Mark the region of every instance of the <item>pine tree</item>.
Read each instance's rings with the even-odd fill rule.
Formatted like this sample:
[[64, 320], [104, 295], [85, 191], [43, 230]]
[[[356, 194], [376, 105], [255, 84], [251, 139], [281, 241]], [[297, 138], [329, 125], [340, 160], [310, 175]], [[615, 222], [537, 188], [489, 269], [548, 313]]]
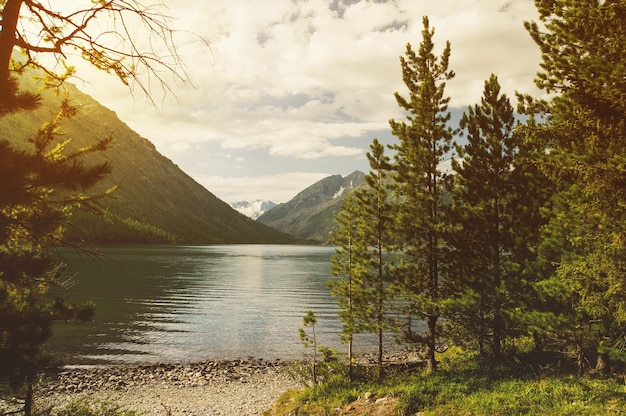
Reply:
[[377, 364], [382, 365], [384, 345], [383, 333], [388, 327], [389, 319], [387, 312], [387, 305], [392, 298], [390, 287], [394, 279], [393, 274], [394, 265], [393, 256], [393, 243], [394, 221], [392, 206], [390, 201], [389, 180], [390, 159], [384, 154], [384, 146], [374, 139], [367, 156], [371, 170], [365, 178], [367, 187], [361, 188], [355, 191], [363, 220], [364, 232], [366, 239], [367, 271], [364, 277], [371, 293], [370, 308], [368, 327], [370, 332], [374, 333], [377, 337], [378, 348], [377, 353]]
[[337, 218], [338, 225], [330, 242], [337, 246], [337, 253], [332, 259], [332, 273], [336, 276], [344, 276], [343, 280], [329, 282], [332, 294], [337, 297], [341, 308], [340, 317], [344, 325], [344, 339], [349, 345], [349, 361], [352, 362], [352, 342], [354, 333], [366, 331], [375, 334], [377, 338], [377, 364], [382, 364], [384, 346], [383, 335], [388, 326], [387, 305], [391, 297], [390, 291], [393, 263], [390, 255], [392, 240], [393, 220], [388, 187], [389, 158], [384, 154], [384, 146], [375, 138], [367, 155], [372, 170], [366, 177], [367, 186], [356, 190], [347, 197]]
[[340, 281], [331, 280], [327, 283], [332, 295], [337, 298], [340, 309], [339, 318], [343, 324], [342, 341], [348, 345], [348, 358], [349, 378], [352, 379], [354, 358], [353, 347], [354, 334], [359, 332], [359, 318], [358, 314], [359, 296], [358, 292], [363, 285], [363, 267], [359, 257], [368, 249], [363, 246], [362, 227], [362, 219], [358, 214], [354, 193], [350, 193], [343, 202], [342, 207], [335, 220], [337, 225], [332, 234], [330, 243], [336, 247], [336, 254], [331, 257], [331, 275], [342, 277]]
[[523, 266], [534, 259], [533, 253], [538, 243], [538, 235], [541, 224], [539, 211], [547, 197], [542, 193], [536, 198], [529, 197], [543, 186], [534, 166], [525, 157], [528, 153], [523, 143], [524, 138], [515, 128], [516, 124], [513, 107], [506, 95], [500, 94], [500, 86], [496, 76], [492, 75], [485, 83], [481, 104], [469, 107], [461, 119], [460, 127], [467, 132], [467, 145], [455, 145], [462, 163], [453, 161], [455, 172], [451, 216], [455, 226], [447, 239], [451, 249], [450, 258], [454, 283], [447, 288], [461, 300], [461, 312], [453, 315], [455, 324], [463, 329], [464, 334], [477, 342], [481, 353], [489, 352], [496, 359], [501, 357], [503, 340], [511, 334], [512, 327], [519, 328], [513, 320], [513, 313], [523, 306], [522, 294], [528, 289], [523, 286], [522, 275]]
[[61, 120], [74, 114], [77, 109], [65, 102], [54, 120], [43, 126], [31, 141], [34, 149], [21, 151], [13, 148], [8, 142], [0, 140], [0, 177], [5, 178], [0, 184], [0, 383], [8, 383], [14, 392], [25, 391], [25, 414], [31, 414], [32, 388], [39, 374], [51, 361], [43, 352], [42, 347], [51, 334], [51, 325], [62, 303], [47, 303], [45, 296], [49, 288], [58, 283], [63, 275], [63, 266], [53, 259], [53, 249], [63, 243], [63, 233], [73, 208], [79, 208], [97, 210], [96, 201], [100, 196], [91, 197], [81, 193], [98, 182], [111, 170], [107, 163], [87, 167], [82, 160], [84, 155], [107, 145], [110, 139], [103, 140], [98, 146], [71, 153], [65, 151], [68, 141], [59, 141]]
[[[536, 82], [539, 87], [555, 96], [548, 102], [539, 103], [548, 114], [548, 123], [537, 126], [535, 135], [546, 143], [550, 153], [542, 167], [558, 187], [545, 245], [546, 261], [556, 264], [552, 278], [556, 282], [549, 287], [559, 287], [566, 292], [563, 297], [571, 302], [573, 310], [569, 315], [585, 322], [585, 326], [596, 323], [597, 336], [589, 342], [598, 354], [598, 367], [604, 370], [607, 359], [606, 345], [601, 345], [602, 339], [615, 340], [616, 334], [621, 338], [626, 325], [626, 284], [623, 277], [626, 272], [626, 213], [624, 209], [626, 201], [626, 52], [623, 46], [626, 42], [626, 1], [610, 0], [600, 2], [565, 0], [536, 2], [542, 24], [526, 23], [526, 28], [541, 50], [543, 61]], [[538, 104], [525, 96], [526, 104]], [[582, 351], [587, 346], [579, 343], [576, 348]], [[571, 322], [571, 326], [575, 327], [582, 322]]]
[[[430, 30], [428, 18], [424, 17], [423, 39], [416, 54], [409, 43], [401, 60], [403, 79], [409, 93], [408, 100], [396, 92], [395, 96], [399, 106], [407, 112], [406, 122], [390, 121], [392, 132], [401, 142], [394, 146], [396, 153], [393, 165], [395, 189], [399, 203], [398, 214], [400, 237], [404, 243], [403, 250], [406, 256], [403, 281], [401, 287], [410, 306], [407, 310], [407, 334], [426, 346], [427, 368], [432, 371], [436, 370], [435, 351], [437, 339], [437, 325], [441, 308], [440, 286], [442, 278], [439, 268], [442, 248], [441, 233], [444, 226], [442, 212], [444, 208], [443, 193], [444, 174], [437, 168], [450, 149], [454, 130], [447, 125], [450, 117], [448, 110], [449, 98], [445, 96], [446, 82], [455, 76], [449, 69], [450, 45], [448, 41], [440, 57], [435, 57], [433, 40], [434, 30]], [[414, 337], [410, 322], [415, 317], [426, 320], [427, 330], [424, 336]]]
[[[110, 170], [106, 164], [87, 167], [82, 160], [84, 154], [106, 148], [109, 138], [90, 148], [71, 154], [65, 153], [65, 142], [57, 142], [60, 120], [74, 110], [66, 102], [56, 119], [44, 127], [32, 141], [35, 149], [31, 152], [18, 151], [0, 138], [0, 244], [0, 382], [10, 381], [14, 388], [28, 385], [24, 411], [27, 416], [31, 413], [32, 385], [35, 375], [42, 367], [41, 345], [48, 335], [53, 308], [41, 305], [43, 295], [58, 276], [58, 268], [50, 259], [50, 252], [61, 243], [63, 230], [70, 225], [68, 221], [72, 209], [78, 208], [98, 212], [96, 197], [83, 195]], [[173, 41], [173, 31], [168, 24], [169, 18], [156, 8], [146, 8], [139, 2], [112, 1], [94, 2], [90, 5], [63, 12], [49, 3], [21, 0], [3, 0], [0, 4], [0, 117], [5, 117], [18, 111], [29, 111], [39, 106], [39, 94], [21, 91], [15, 77], [33, 69], [44, 73], [45, 87], [58, 87], [76, 71], [64, 61], [68, 52], [79, 51], [82, 58], [98, 69], [114, 74], [127, 86], [133, 81], [151, 99], [149, 88], [155, 81], [166, 91], [170, 90], [163, 76], [163, 68], [183, 84], [187, 79]], [[142, 39], [149, 38], [148, 49], [144, 51], [134, 35], [140, 29], [144, 30]], [[153, 53], [149, 46], [157, 44], [171, 52], [167, 56]], [[54, 58], [58, 65], [46, 66], [45, 54]], [[147, 75], [149, 82], [142, 82], [139, 74]]]

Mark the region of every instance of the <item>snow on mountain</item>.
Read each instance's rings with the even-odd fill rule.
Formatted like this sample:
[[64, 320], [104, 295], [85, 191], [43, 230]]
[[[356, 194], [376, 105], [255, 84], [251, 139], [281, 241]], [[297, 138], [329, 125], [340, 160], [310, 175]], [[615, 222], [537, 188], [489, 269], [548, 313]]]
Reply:
[[[337, 192], [333, 195], [332, 199], [338, 198], [339, 197], [343, 195], [346, 188], [342, 186], [341, 186]], [[352, 189], [352, 182], [350, 185], [350, 189]]]
[[242, 201], [229, 204], [233, 208], [242, 214], [254, 220], [255, 220], [266, 212], [275, 207], [277, 204], [271, 201], [259, 200], [252, 201], [254, 202]]

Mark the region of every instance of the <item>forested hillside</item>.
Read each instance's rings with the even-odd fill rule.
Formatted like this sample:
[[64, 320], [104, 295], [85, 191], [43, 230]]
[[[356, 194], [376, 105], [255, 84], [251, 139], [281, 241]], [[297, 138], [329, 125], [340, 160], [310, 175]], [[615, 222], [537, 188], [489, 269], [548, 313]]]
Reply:
[[[98, 185], [96, 191], [103, 191], [117, 186], [111, 197], [100, 202], [108, 210], [107, 221], [79, 211], [72, 218], [73, 227], [68, 230], [70, 239], [101, 243], [193, 243], [200, 244], [223, 243], [280, 243], [290, 241], [288, 236], [241, 215], [224, 202], [220, 200], [186, 174], [171, 161], [159, 153], [151, 142], [140, 136], [119, 119], [117, 115], [71, 85], [67, 85], [68, 96], [72, 105], [82, 107], [77, 115], [63, 122], [62, 126], [66, 138], [71, 139], [68, 151], [95, 144], [99, 140], [111, 136], [113, 140], [106, 151], [89, 154], [86, 160], [94, 162], [108, 161], [112, 168], [112, 173]], [[41, 126], [52, 119], [60, 107], [64, 94], [55, 95], [50, 91], [43, 91], [43, 106], [34, 112], [22, 112], [0, 119], [0, 128], [4, 134], [4, 138], [23, 149], [33, 148], [26, 138], [32, 137]], [[21, 83], [31, 89], [36, 88], [33, 79], [25, 76]]]

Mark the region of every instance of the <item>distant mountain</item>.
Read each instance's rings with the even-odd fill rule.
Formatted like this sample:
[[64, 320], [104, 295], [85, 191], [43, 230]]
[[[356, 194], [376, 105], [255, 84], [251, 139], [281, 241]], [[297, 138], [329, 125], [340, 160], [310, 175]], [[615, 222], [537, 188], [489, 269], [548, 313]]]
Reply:
[[[113, 136], [113, 141], [109, 149], [89, 155], [88, 161], [96, 162], [107, 160], [114, 170], [99, 186], [100, 191], [119, 185], [114, 198], [103, 201], [103, 205], [109, 210], [110, 223], [83, 213], [72, 216], [72, 220], [82, 231], [68, 236], [73, 239], [103, 244], [112, 243], [174, 243], [197, 244], [252, 243], [281, 243], [294, 241], [291, 237], [242, 215], [212, 194], [157, 151], [152, 143], [141, 137], [118, 118], [116, 114], [73, 86], [68, 85], [71, 104], [82, 106], [82, 111], [62, 125], [67, 137], [72, 139], [69, 150], [81, 148], [108, 136]], [[0, 119], [0, 130], [3, 134], [3, 139], [22, 149], [32, 149], [32, 145], [26, 141], [45, 123], [49, 121], [59, 108], [63, 93], [56, 97], [52, 91], [43, 91], [43, 107], [34, 112], [20, 113]], [[31, 78], [22, 79], [23, 89], [37, 88]]]
[[324, 243], [329, 241], [330, 235], [335, 226], [334, 219], [348, 193], [365, 183], [365, 173], [356, 171], [347, 176], [334, 175], [321, 180], [302, 191], [287, 203], [281, 204], [259, 217], [256, 221], [275, 228], [285, 233], [304, 239], [314, 240]]
[[252, 202], [242, 201], [230, 204], [233, 208], [242, 214], [254, 220], [258, 219], [262, 215], [276, 206], [277, 204], [271, 201], [260, 200], [256, 200]]

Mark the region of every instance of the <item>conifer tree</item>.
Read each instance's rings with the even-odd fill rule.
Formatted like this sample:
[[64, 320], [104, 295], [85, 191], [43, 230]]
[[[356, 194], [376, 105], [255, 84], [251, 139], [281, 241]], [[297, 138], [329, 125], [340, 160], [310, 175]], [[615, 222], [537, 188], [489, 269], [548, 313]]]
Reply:
[[531, 254], [536, 249], [538, 232], [541, 225], [539, 211], [546, 197], [530, 198], [540, 187], [541, 178], [525, 157], [528, 153], [521, 134], [515, 130], [514, 110], [507, 96], [500, 93], [500, 86], [496, 76], [492, 75], [485, 83], [481, 104], [469, 107], [461, 119], [460, 127], [466, 131], [467, 145], [455, 145], [462, 162], [453, 161], [454, 170], [453, 205], [450, 215], [455, 226], [447, 239], [451, 251], [449, 259], [454, 282], [448, 289], [462, 301], [460, 311], [451, 318], [467, 337], [478, 342], [481, 353], [500, 359], [504, 338], [509, 335], [512, 327], [519, 328], [513, 319], [513, 313], [523, 306], [522, 294], [529, 288], [524, 287], [521, 273], [527, 263], [535, 259]]
[[[435, 350], [437, 339], [437, 325], [441, 308], [440, 285], [441, 281], [440, 266], [441, 257], [444, 201], [442, 197], [444, 176], [438, 167], [451, 147], [453, 130], [448, 124], [450, 117], [448, 110], [449, 99], [445, 94], [446, 83], [454, 77], [454, 72], [449, 70], [450, 44], [448, 41], [440, 57], [434, 55], [433, 31], [430, 27], [428, 18], [424, 16], [421, 42], [417, 54], [409, 43], [406, 48], [405, 56], [401, 57], [402, 77], [409, 94], [408, 99], [396, 92], [395, 96], [399, 105], [407, 114], [405, 121], [390, 120], [392, 132], [400, 141], [394, 147], [396, 153], [393, 165], [395, 188], [398, 200], [398, 216], [400, 237], [404, 243], [403, 249], [406, 259], [401, 287], [410, 306], [407, 310], [408, 327], [405, 333], [426, 346], [427, 368], [432, 371], [436, 369]], [[423, 336], [414, 336], [410, 321], [415, 317], [426, 320], [427, 331]]]
[[626, 53], [623, 46], [626, 42], [626, 3], [622, 0], [592, 1], [552, 0], [535, 2], [542, 25], [528, 21], [525, 26], [542, 51], [542, 70], [536, 78], [537, 85], [554, 96], [549, 102], [536, 102], [524, 96], [528, 108], [538, 107], [548, 113], [548, 123], [537, 126], [534, 136], [544, 141], [550, 152], [542, 167], [558, 187], [550, 224], [543, 251], [546, 263], [555, 264], [552, 287], [560, 287], [573, 309], [571, 315], [582, 321], [570, 323], [572, 327], [594, 323], [597, 335], [585, 345], [579, 343], [576, 347], [578, 351], [590, 348], [598, 353], [598, 368], [606, 369], [607, 347], [600, 342], [621, 337], [626, 327], [626, 282], [623, 278], [626, 272], [626, 213], [624, 209], [626, 202]]
[[337, 297], [341, 308], [339, 315], [344, 325], [344, 339], [349, 345], [349, 360], [352, 361], [352, 342], [354, 333], [366, 331], [375, 334], [377, 338], [377, 364], [382, 364], [384, 345], [383, 334], [388, 325], [387, 306], [391, 297], [390, 291], [393, 263], [389, 254], [392, 241], [393, 220], [388, 187], [389, 158], [384, 154], [384, 146], [375, 138], [367, 155], [372, 170], [366, 177], [367, 186], [357, 189], [347, 197], [337, 218], [338, 227], [333, 234], [331, 243], [337, 246], [337, 253], [332, 259], [332, 274], [338, 276], [344, 276], [343, 280], [329, 282], [332, 294]]
[[[31, 152], [18, 151], [0, 138], [0, 248], [0, 383], [9, 382], [15, 388], [27, 385], [24, 413], [29, 416], [32, 409], [32, 384], [44, 361], [40, 357], [42, 343], [49, 335], [50, 321], [55, 311], [42, 303], [42, 296], [58, 276], [59, 264], [51, 261], [50, 252], [58, 245], [72, 209], [77, 208], [98, 211], [93, 197], [82, 194], [108, 173], [109, 167], [105, 164], [87, 167], [81, 157], [88, 152], [102, 150], [108, 143], [109, 138], [92, 147], [72, 154], [65, 153], [65, 142], [57, 142], [60, 118], [42, 128], [33, 142], [35, 149]], [[39, 94], [21, 91], [16, 77], [34, 68], [45, 73], [45, 87], [60, 86], [76, 69], [65, 62], [68, 55], [75, 53], [98, 69], [115, 75], [128, 87], [136, 85], [151, 99], [150, 86], [155, 81], [167, 92], [169, 87], [163, 76], [163, 68], [183, 84], [187, 79], [174, 43], [169, 17], [156, 8], [144, 7], [141, 2], [111, 1], [95, 1], [69, 10], [55, 9], [51, 3], [32, 0], [2, 0], [0, 6], [0, 117], [5, 117], [18, 111], [29, 111], [39, 106]], [[148, 50], [142, 48], [135, 35], [140, 27]], [[158, 44], [171, 53], [155, 54], [152, 46]], [[56, 59], [57, 65], [46, 65], [45, 54]], [[59, 117], [67, 117], [70, 107], [64, 104]]]
[[333, 296], [337, 298], [340, 309], [339, 318], [343, 324], [342, 341], [348, 345], [348, 358], [349, 378], [352, 379], [353, 373], [353, 346], [354, 334], [359, 332], [358, 306], [361, 302], [358, 292], [363, 285], [363, 267], [359, 259], [367, 248], [363, 246], [364, 240], [362, 236], [362, 218], [358, 214], [354, 193], [350, 193], [343, 202], [342, 207], [335, 220], [337, 225], [331, 236], [330, 243], [336, 247], [336, 254], [331, 257], [331, 275], [342, 277], [339, 281], [329, 280], [328, 285]]
[[367, 155], [371, 170], [365, 178], [367, 186], [355, 191], [363, 220], [364, 232], [366, 240], [367, 270], [365, 275], [366, 283], [371, 293], [369, 302], [369, 309], [367, 327], [371, 333], [376, 335], [378, 344], [377, 357], [377, 364], [382, 365], [384, 345], [383, 333], [389, 327], [388, 305], [392, 297], [390, 286], [393, 282], [394, 264], [392, 255], [394, 224], [392, 205], [390, 201], [389, 182], [390, 159], [384, 154], [384, 146], [375, 138]]
[[81, 160], [85, 154], [106, 147], [110, 139], [104, 140], [94, 147], [83, 149], [73, 153], [66, 152], [67, 140], [60, 141], [60, 124], [63, 119], [72, 116], [77, 109], [64, 102], [56, 117], [42, 128], [31, 140], [32, 150], [16, 150], [6, 141], [0, 140], [0, 177], [5, 178], [0, 184], [0, 383], [8, 383], [13, 392], [25, 392], [25, 414], [29, 415], [32, 409], [32, 389], [39, 373], [50, 363], [50, 359], [43, 353], [42, 346], [51, 334], [51, 323], [64, 304], [60, 302], [48, 303], [45, 296], [50, 287], [61, 282], [63, 266], [53, 259], [53, 249], [63, 243], [63, 233], [73, 209], [78, 208], [97, 210], [95, 203], [99, 196], [89, 197], [83, 193], [111, 171], [107, 163], [89, 166]]

